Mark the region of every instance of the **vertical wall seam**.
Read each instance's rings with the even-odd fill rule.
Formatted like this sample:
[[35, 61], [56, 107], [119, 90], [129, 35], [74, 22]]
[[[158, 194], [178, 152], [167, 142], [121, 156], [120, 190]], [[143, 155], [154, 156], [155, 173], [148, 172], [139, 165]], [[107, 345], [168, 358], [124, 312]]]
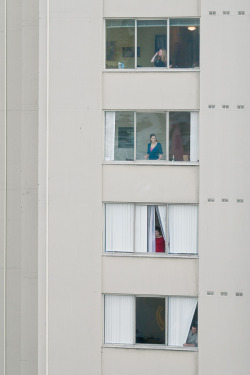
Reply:
[[7, 0], [4, 0], [4, 19], [5, 23], [4, 27], [5, 39], [4, 37], [5, 43], [4, 49], [5, 57], [4, 80], [5, 100], [4, 123], [4, 139], [5, 137], [4, 146], [4, 165], [5, 163], [4, 170], [5, 175], [4, 204], [4, 240], [3, 238], [4, 244], [4, 260], [3, 281], [4, 285], [3, 286], [4, 291], [3, 312], [3, 336], [4, 334], [3, 341], [4, 345], [3, 346], [3, 371], [4, 375], [6, 374], [6, 276], [7, 254]]
[[46, 142], [46, 303], [46, 361], [46, 375], [50, 374], [49, 373], [49, 315], [49, 270], [48, 272], [49, 267], [49, 263], [48, 259], [49, 251], [48, 249], [49, 245], [48, 236], [49, 238], [48, 232], [49, 226], [48, 221], [49, 223], [49, 192], [48, 194], [49, 186], [49, 171], [48, 173], [49, 165], [49, 71], [49, 55], [50, 43], [49, 33], [50, 29], [49, 6], [49, 0], [47, 0], [47, 26], [46, 45], [47, 49], [46, 59], [47, 67], [46, 65], [47, 80], [46, 90], [47, 89], [46, 95], [47, 93], [46, 114], [47, 132], [46, 137], [47, 135]]

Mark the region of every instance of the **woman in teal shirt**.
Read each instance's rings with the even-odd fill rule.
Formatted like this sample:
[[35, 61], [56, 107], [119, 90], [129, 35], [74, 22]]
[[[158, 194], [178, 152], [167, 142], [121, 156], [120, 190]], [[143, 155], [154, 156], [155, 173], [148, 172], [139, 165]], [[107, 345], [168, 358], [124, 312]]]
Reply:
[[147, 153], [144, 157], [145, 159], [154, 160], [161, 160], [163, 155], [162, 147], [160, 143], [157, 141], [156, 136], [153, 132], [151, 135], [150, 133], [150, 142], [148, 145]]

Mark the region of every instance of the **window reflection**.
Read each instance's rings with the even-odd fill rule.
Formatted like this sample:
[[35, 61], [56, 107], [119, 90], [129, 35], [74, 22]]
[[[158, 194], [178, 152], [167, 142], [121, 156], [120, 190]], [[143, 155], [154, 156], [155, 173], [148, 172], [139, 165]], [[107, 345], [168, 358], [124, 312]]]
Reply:
[[190, 161], [190, 112], [170, 112], [169, 117], [170, 126], [169, 127], [169, 160], [176, 161]]
[[126, 161], [134, 161], [134, 112], [117, 112], [106, 112], [105, 131], [105, 160]]
[[147, 159], [152, 160], [166, 159], [166, 147], [165, 149], [166, 142], [166, 113], [151, 113], [141, 112], [136, 114], [136, 159], [139, 160]]
[[[167, 51], [166, 53], [167, 45], [167, 20], [142, 20], [137, 22], [137, 46], [138, 52], [137, 63], [137, 67], [150, 67], [154, 66], [159, 67], [167, 67]], [[155, 55], [160, 49], [163, 53], [161, 56]], [[152, 62], [153, 55], [155, 57]]]
[[123, 20], [106, 20], [106, 69], [113, 69], [122, 68], [126, 69], [131, 68], [133, 69], [135, 65], [134, 46], [135, 48], [135, 20], [130, 20], [125, 19]]
[[136, 343], [155, 344], [165, 344], [165, 298], [136, 297]]
[[199, 19], [170, 19], [170, 56], [173, 68], [192, 68], [199, 67]]
[[[199, 117], [199, 112], [145, 112], [123, 111], [105, 111], [105, 161], [132, 161], [137, 160], [156, 161], [165, 160], [175, 162], [197, 162], [199, 159], [199, 133], [198, 129]], [[169, 116], [169, 130], [167, 124], [167, 119]]]
[[[148, 67], [165, 68], [194, 68], [199, 67], [199, 19], [195, 18], [191, 19], [180, 19], [145, 20], [119, 19], [106, 20], [106, 69], [130, 69]], [[168, 38], [167, 31], [169, 22], [169, 37], [170, 43], [168, 46]]]

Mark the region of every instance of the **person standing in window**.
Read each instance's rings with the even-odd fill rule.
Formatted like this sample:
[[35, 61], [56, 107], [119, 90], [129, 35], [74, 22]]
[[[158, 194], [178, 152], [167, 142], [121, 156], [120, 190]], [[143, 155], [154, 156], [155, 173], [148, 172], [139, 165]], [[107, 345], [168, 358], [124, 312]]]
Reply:
[[156, 67], [166, 67], [167, 65], [167, 53], [165, 49], [160, 49], [160, 50], [156, 52], [154, 56], [152, 57], [151, 62], [155, 64], [153, 65]]
[[160, 143], [157, 141], [156, 136], [153, 132], [151, 135], [150, 133], [150, 142], [148, 145], [147, 153], [144, 157], [145, 159], [154, 160], [161, 160], [163, 155], [162, 147]]
[[155, 251], [158, 252], [165, 252], [165, 241], [161, 233], [161, 230], [159, 226], [156, 226], [155, 229]]
[[197, 325], [193, 323], [190, 331], [188, 335], [186, 343], [183, 344], [183, 346], [196, 347], [198, 346], [198, 338]]

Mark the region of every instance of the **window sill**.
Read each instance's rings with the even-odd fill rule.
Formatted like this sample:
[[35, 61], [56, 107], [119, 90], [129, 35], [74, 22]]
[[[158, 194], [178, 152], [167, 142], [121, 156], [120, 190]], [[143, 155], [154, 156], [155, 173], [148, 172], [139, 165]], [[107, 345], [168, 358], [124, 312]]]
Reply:
[[134, 72], [138, 73], [142, 73], [161, 72], [165, 72], [163, 73], [170, 72], [175, 72], [173, 73], [182, 72], [200, 72], [200, 68], [199, 67], [195, 68], [162, 68], [146, 67], [144, 68], [124, 69], [120, 69], [116, 68], [112, 69], [104, 69], [103, 72], [104, 73], [110, 72], [115, 73], [113, 72], [121, 73], [119, 72], [128, 73]]
[[137, 257], [164, 258], [172, 258], [197, 259], [199, 258], [198, 254], [177, 254], [157, 253], [146, 253], [118, 252], [103, 252], [102, 255], [104, 256], [113, 257]]
[[140, 161], [105, 161], [104, 160], [103, 165], [141, 165], [145, 166], [146, 165], [169, 166], [199, 166], [199, 162], [195, 162], [175, 161], [171, 162], [173, 161], [157, 160], [158, 161], [152, 160], [148, 160], [142, 161], [144, 160]]
[[189, 347], [173, 346], [169, 346], [153, 344], [154, 345], [148, 344], [104, 344], [103, 343], [102, 348], [110, 348], [127, 349], [146, 350], [161, 350], [180, 351], [187, 351], [196, 352], [198, 351], [198, 347]]

